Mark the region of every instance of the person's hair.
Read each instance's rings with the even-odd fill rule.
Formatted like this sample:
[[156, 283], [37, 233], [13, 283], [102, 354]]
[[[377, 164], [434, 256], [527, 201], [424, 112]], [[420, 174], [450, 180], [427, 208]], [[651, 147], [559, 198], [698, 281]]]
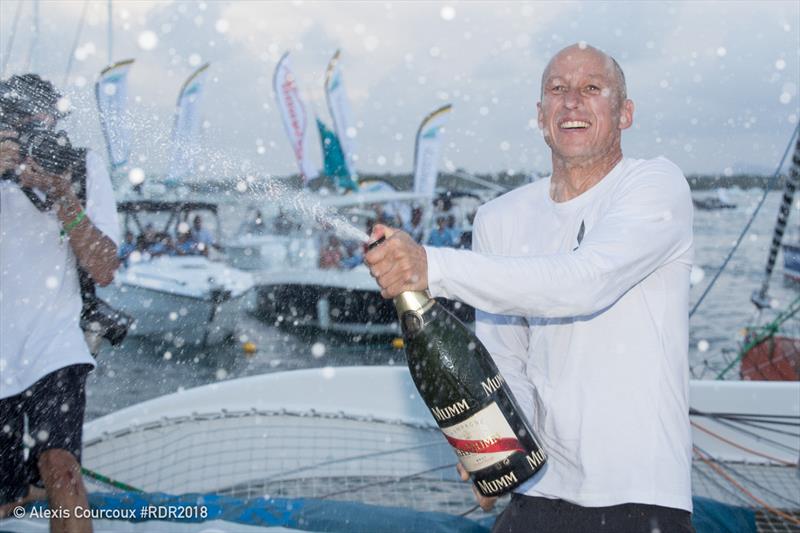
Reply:
[[4, 116], [14, 114], [24, 116], [46, 113], [60, 119], [67, 115], [58, 109], [58, 103], [62, 96], [51, 82], [43, 79], [37, 74], [29, 73], [21, 75], [15, 75], [6, 80], [0, 81], [0, 113]]
[[[623, 69], [614, 57], [594, 47], [587, 45], [581, 49], [591, 48], [607, 57], [611, 62], [612, 69], [617, 79], [617, 84], [619, 88], [619, 97], [620, 103], [624, 102], [627, 98], [626, 78]], [[542, 98], [544, 93], [546, 80], [552, 58], [551, 59], [546, 66], [542, 74], [541, 81], [540, 99]]]

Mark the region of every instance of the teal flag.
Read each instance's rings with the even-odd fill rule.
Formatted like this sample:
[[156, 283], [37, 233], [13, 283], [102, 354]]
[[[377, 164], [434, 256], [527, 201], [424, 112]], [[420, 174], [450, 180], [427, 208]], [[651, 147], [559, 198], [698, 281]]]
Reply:
[[331, 130], [317, 117], [317, 121], [324, 159], [324, 174], [336, 183], [341, 190], [350, 190], [357, 191], [359, 186], [351, 179], [340, 142], [335, 133]]

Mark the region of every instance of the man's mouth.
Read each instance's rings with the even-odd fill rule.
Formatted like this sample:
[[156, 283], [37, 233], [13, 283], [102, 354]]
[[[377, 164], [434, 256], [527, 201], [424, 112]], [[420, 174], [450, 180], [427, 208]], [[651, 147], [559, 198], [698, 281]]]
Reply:
[[568, 121], [560, 122], [559, 127], [561, 129], [566, 129], [570, 130], [579, 129], [586, 129], [590, 127], [590, 123], [584, 121], [576, 120], [572, 120]]

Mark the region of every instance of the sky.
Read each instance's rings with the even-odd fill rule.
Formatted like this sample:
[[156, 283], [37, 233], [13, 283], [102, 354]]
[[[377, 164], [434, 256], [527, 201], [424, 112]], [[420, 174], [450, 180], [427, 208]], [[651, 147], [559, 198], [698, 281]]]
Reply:
[[[554, 53], [572, 43], [584, 41], [615, 56], [627, 75], [629, 96], [635, 103], [634, 126], [623, 134], [623, 151], [628, 157], [647, 158], [662, 155], [677, 163], [686, 174], [773, 173], [800, 117], [800, 1], [672, 2], [406, 2], [112, 1], [112, 49], [109, 57], [108, 6], [106, 0], [39, 1], [39, 39], [34, 39], [34, 0], [0, 1], [0, 57], [5, 65], [4, 77], [32, 70], [54, 81], [69, 97], [75, 110], [65, 124], [75, 144], [85, 144], [105, 153], [92, 89], [100, 70], [111, 62], [131, 58], [136, 61], [129, 74], [130, 107], [135, 116], [133, 165], [151, 176], [165, 173], [176, 98], [183, 81], [203, 62], [212, 64], [202, 105], [204, 154], [200, 174], [215, 177], [235, 177], [241, 174], [286, 175], [298, 172], [276, 105], [271, 76], [281, 55], [289, 50], [295, 76], [309, 106], [330, 123], [322, 88], [329, 58], [340, 48], [343, 75], [356, 125], [360, 174], [407, 174], [412, 171], [415, 133], [424, 115], [444, 104], [453, 103], [442, 150], [442, 170], [461, 168], [473, 173], [547, 173], [551, 168], [550, 155], [535, 122], [542, 70]], [[11, 31], [19, 8], [17, 31]]]

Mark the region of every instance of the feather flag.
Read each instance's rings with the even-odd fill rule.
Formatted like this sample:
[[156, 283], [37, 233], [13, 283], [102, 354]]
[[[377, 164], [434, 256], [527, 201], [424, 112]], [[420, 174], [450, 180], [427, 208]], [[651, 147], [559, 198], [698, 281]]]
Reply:
[[127, 107], [127, 99], [128, 95], [127, 80], [128, 72], [135, 60], [130, 59], [112, 64], [102, 71], [95, 85], [95, 94], [102, 131], [105, 139], [112, 171], [124, 166], [128, 161], [131, 149], [131, 119]]
[[355, 179], [357, 154], [356, 139], [356, 130], [352, 125], [352, 116], [346, 93], [339, 61], [340, 52], [338, 49], [330, 61], [326, 72], [325, 91], [329, 111], [333, 120], [334, 130], [338, 138], [345, 156], [346, 167], [350, 177]]
[[452, 106], [448, 104], [432, 112], [424, 118], [417, 132], [415, 149], [414, 166], [414, 192], [430, 196], [434, 195], [438, 173], [439, 158], [442, 130]]
[[318, 170], [310, 159], [310, 132], [308, 115], [302, 100], [293, 74], [289, 64], [288, 52], [286, 52], [277, 64], [273, 80], [273, 85], [284, 126], [302, 176], [304, 184], [318, 176]]
[[209, 64], [207, 63], [196, 70], [185, 82], [179, 94], [174, 125], [172, 133], [172, 151], [167, 176], [167, 183], [177, 184], [192, 173], [196, 156], [199, 150], [200, 107], [207, 71]]

